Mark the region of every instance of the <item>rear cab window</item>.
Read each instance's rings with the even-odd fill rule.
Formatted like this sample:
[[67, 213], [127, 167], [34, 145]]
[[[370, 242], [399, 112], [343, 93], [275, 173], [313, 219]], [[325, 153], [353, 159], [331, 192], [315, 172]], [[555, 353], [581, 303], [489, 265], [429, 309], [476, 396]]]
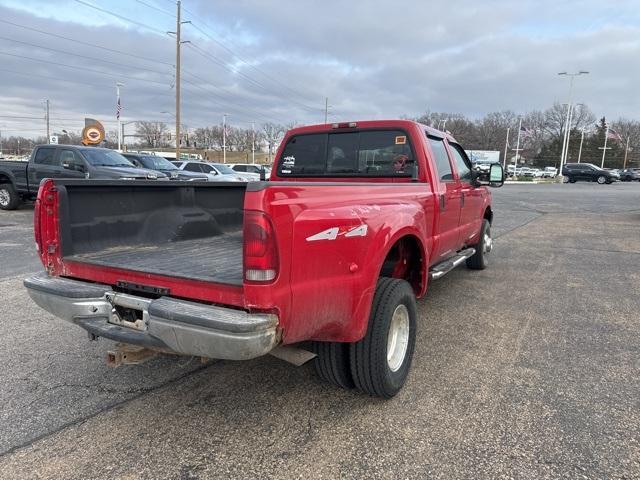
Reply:
[[285, 177], [410, 177], [413, 172], [415, 161], [414, 151], [407, 132], [397, 129], [373, 129], [355, 131], [300, 134], [289, 138], [278, 163], [278, 176]]

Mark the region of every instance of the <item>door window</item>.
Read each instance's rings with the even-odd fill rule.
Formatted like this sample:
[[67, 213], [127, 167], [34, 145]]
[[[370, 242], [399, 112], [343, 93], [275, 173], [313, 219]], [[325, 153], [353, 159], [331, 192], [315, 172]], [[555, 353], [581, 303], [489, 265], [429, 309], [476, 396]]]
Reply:
[[34, 159], [34, 163], [42, 165], [55, 166], [60, 165], [55, 162], [55, 148], [39, 148]]
[[192, 172], [196, 172], [201, 173], [202, 171], [199, 164], [191, 163], [189, 163], [185, 165], [184, 170], [186, 170]]
[[453, 157], [457, 168], [460, 180], [468, 182], [471, 180], [471, 164], [466, 154], [462, 148], [458, 145], [450, 142], [449, 144], [452, 148]]
[[444, 142], [442, 139], [432, 137], [428, 137], [434, 157], [434, 161], [439, 179], [442, 181], [453, 181], [453, 178], [451, 166]]

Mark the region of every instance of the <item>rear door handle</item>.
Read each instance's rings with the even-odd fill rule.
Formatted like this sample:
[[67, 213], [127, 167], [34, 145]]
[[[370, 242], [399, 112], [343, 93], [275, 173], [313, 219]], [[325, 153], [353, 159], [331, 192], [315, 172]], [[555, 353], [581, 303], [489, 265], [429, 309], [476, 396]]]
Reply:
[[444, 210], [445, 206], [445, 196], [446, 195], [442, 194], [440, 196], [440, 209], [443, 210]]
[[461, 206], [464, 207], [465, 201], [465, 194], [463, 191], [461, 194]]

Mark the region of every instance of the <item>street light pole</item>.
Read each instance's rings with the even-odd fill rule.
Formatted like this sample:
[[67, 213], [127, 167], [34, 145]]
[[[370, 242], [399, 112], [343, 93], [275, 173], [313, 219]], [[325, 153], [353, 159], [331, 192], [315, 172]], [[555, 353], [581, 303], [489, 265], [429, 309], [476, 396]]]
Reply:
[[255, 164], [255, 122], [252, 122], [252, 164]]
[[576, 76], [585, 75], [590, 73], [587, 71], [580, 71], [573, 73], [563, 72], [559, 72], [558, 75], [568, 76], [570, 77], [569, 100], [567, 108], [567, 113], [565, 126], [564, 131], [563, 143], [560, 162], [559, 175], [562, 175], [562, 169], [563, 165], [566, 161], [565, 153], [568, 151], [567, 146], [569, 139], [569, 131], [571, 127], [570, 122], [570, 118], [572, 107], [572, 101], [573, 81]]

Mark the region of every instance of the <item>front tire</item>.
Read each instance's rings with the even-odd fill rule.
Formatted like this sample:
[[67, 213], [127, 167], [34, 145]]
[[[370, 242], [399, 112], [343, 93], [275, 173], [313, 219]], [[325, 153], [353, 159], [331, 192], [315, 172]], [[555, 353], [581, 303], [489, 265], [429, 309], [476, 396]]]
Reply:
[[13, 185], [8, 183], [4, 184], [0, 184], [0, 209], [7, 210], [13, 210], [17, 208], [20, 204], [21, 200]]
[[484, 219], [482, 225], [480, 235], [480, 241], [472, 247], [476, 250], [473, 256], [469, 257], [466, 261], [467, 267], [474, 270], [484, 270], [488, 265], [487, 255], [492, 251], [493, 241], [491, 235], [491, 225], [487, 219]]
[[409, 372], [415, 347], [416, 329], [416, 304], [415, 295], [409, 283], [404, 280], [383, 277], [378, 280], [366, 335], [362, 340], [351, 345], [350, 352], [350, 365], [355, 387], [361, 391], [370, 395], [386, 398], [390, 398], [396, 395], [404, 384]]

